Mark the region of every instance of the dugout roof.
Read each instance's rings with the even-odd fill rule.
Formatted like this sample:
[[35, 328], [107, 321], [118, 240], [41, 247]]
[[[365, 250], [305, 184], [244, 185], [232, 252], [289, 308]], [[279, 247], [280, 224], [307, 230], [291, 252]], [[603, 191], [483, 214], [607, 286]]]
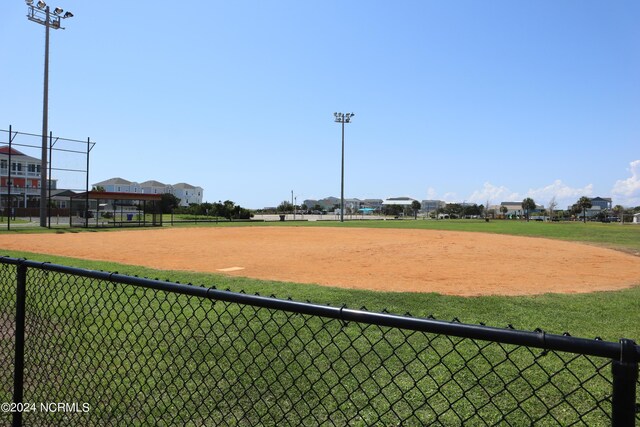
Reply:
[[127, 200], [150, 201], [159, 201], [163, 198], [161, 194], [128, 193], [122, 192], [112, 192], [92, 191], [77, 194], [71, 197], [73, 199], [86, 199], [88, 198], [92, 200]]

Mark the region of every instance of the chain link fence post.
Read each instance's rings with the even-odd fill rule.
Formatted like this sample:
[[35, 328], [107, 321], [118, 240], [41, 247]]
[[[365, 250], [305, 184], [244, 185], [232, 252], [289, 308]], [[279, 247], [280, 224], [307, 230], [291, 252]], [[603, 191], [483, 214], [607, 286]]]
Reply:
[[[13, 396], [13, 401], [16, 405], [22, 403], [23, 397], [24, 352], [25, 330], [26, 283], [27, 266], [20, 263], [17, 267], [16, 294], [15, 339], [14, 385]], [[22, 411], [14, 411], [13, 416], [12, 427], [20, 427], [22, 424]]]
[[635, 342], [628, 339], [620, 339], [621, 355], [620, 360], [612, 360], [613, 387], [612, 406], [612, 425], [615, 427], [630, 426], [631, 427], [635, 426], [636, 400], [636, 384], [638, 377], [638, 357], [636, 350]]

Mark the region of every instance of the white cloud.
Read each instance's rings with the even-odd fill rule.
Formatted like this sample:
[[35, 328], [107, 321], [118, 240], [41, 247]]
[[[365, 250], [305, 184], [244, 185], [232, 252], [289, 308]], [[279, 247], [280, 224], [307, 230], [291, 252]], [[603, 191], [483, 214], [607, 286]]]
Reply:
[[454, 203], [458, 202], [458, 198], [457, 193], [453, 192], [448, 192], [443, 195], [442, 200], [443, 200], [449, 203]]
[[555, 197], [557, 203], [561, 206], [575, 203], [581, 196], [593, 196], [593, 184], [589, 184], [581, 188], [574, 188], [567, 185], [558, 179], [551, 184], [541, 188], [535, 189], [529, 189], [526, 196], [532, 198], [539, 204], [547, 204], [551, 198]]
[[530, 189], [525, 193], [519, 193], [511, 190], [504, 186], [497, 186], [488, 182], [484, 183], [482, 188], [473, 192], [466, 200], [469, 202], [480, 204], [485, 204], [488, 200], [491, 205], [498, 204], [502, 202], [517, 202], [522, 200], [526, 197], [530, 197], [534, 199], [537, 204], [546, 206], [554, 196], [559, 206], [569, 205], [574, 203], [580, 196], [589, 196], [593, 195], [593, 184], [589, 184], [578, 188], [571, 187], [565, 184], [560, 180], [555, 180], [553, 183], [537, 189]]
[[474, 191], [467, 199], [468, 202], [480, 204], [484, 204], [488, 201], [492, 204], [498, 204], [504, 201], [516, 201], [521, 200], [517, 192], [513, 192], [504, 186], [498, 187], [486, 181], [482, 189]]
[[619, 198], [619, 203], [615, 204], [632, 205], [636, 205], [640, 204], [640, 160], [631, 161], [629, 170], [632, 176], [624, 180], [617, 180], [614, 185], [613, 189], [611, 190], [612, 194]]
[[430, 187], [427, 190], [427, 198], [431, 200], [432, 199], [436, 199], [438, 194], [434, 188]]

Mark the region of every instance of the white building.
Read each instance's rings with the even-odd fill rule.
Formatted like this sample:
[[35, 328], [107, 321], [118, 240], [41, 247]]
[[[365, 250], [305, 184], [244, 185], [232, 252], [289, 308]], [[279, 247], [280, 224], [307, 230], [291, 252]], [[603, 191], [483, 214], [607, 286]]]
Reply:
[[203, 187], [195, 186], [185, 183], [180, 183], [173, 185], [164, 184], [158, 181], [153, 180], [149, 180], [142, 183], [133, 182], [119, 177], [115, 177], [104, 181], [93, 184], [93, 187], [102, 187], [107, 192], [112, 192], [150, 194], [171, 194], [180, 200], [180, 206], [186, 207], [192, 204], [201, 204], [203, 200]]
[[198, 204], [202, 204], [202, 200], [203, 188], [195, 186], [185, 183], [179, 183], [172, 186], [172, 194], [180, 200], [180, 206], [188, 206], [193, 203]]
[[171, 193], [171, 186], [162, 183], [154, 180], [149, 180], [140, 184], [141, 189], [144, 194], [158, 194]]

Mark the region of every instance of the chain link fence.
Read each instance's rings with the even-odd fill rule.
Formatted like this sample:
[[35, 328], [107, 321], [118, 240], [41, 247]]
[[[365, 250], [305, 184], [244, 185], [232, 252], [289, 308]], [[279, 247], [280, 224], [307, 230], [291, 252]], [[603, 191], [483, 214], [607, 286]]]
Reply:
[[[0, 425], [165, 426], [256, 426], [589, 425], [631, 425], [638, 420], [635, 410], [639, 348], [631, 342], [613, 343], [562, 336], [423, 319], [289, 301], [20, 260], [0, 258], [0, 364], [1, 402], [33, 403], [35, 407], [0, 413]], [[20, 348], [20, 277], [25, 278], [23, 357]], [[19, 385], [14, 376], [14, 369], [24, 373]]]

